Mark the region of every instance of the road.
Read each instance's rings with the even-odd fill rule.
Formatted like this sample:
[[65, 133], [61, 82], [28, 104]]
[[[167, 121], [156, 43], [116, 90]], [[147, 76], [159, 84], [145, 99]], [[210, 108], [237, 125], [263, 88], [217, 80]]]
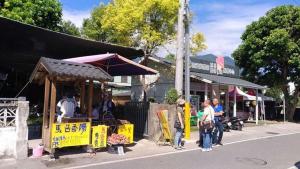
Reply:
[[202, 152], [198, 149], [186, 150], [179, 152], [145, 157], [141, 157], [114, 162], [83, 165], [75, 168], [90, 169], [97, 169], [101, 168], [110, 169], [287, 169], [293, 166], [300, 161], [300, 134], [296, 134], [281, 136], [279, 136], [274, 133], [274, 137], [270, 137], [262, 139], [234, 143], [215, 148], [212, 152]]

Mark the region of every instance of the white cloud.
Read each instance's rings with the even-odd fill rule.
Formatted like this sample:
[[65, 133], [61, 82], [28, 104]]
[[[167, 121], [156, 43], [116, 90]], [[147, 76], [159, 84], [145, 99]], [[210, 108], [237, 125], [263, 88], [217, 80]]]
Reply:
[[65, 20], [69, 20], [73, 22], [77, 27], [81, 27], [84, 19], [87, 18], [89, 18], [90, 14], [90, 10], [85, 11], [73, 10], [63, 10], [63, 19]]
[[[200, 54], [212, 53], [218, 55], [230, 56], [232, 53], [238, 46], [241, 42], [240, 38], [245, 29], [247, 25], [256, 20], [260, 17], [266, 15], [264, 14], [275, 5], [269, 4], [264, 4], [260, 3], [252, 4], [236, 4], [210, 3], [202, 4], [198, 3], [198, 4], [191, 7], [194, 9], [194, 20], [191, 29], [191, 33], [201, 32], [205, 35], [206, 43], [209, 48]], [[164, 57], [166, 55], [166, 51], [161, 47], [157, 55]], [[167, 45], [172, 52], [173, 50], [176, 54], [176, 42], [171, 45]], [[201, 19], [204, 17], [200, 14], [206, 15], [205, 19]]]

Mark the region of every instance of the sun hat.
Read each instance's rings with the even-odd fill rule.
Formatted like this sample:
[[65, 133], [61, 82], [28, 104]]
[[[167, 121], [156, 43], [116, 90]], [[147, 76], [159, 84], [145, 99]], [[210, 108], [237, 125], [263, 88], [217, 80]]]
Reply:
[[179, 105], [184, 105], [185, 104], [185, 100], [180, 98], [178, 99], [177, 99], [176, 103]]

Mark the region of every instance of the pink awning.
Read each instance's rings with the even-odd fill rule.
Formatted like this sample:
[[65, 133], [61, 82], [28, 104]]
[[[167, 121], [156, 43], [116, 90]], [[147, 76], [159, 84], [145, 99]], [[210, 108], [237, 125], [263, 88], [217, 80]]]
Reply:
[[123, 57], [117, 54], [113, 54], [109, 53], [105, 54], [86, 56], [67, 59], [64, 60], [79, 63], [84, 63], [93, 65], [101, 68], [112, 76], [121, 76], [142, 75], [148, 75], [155, 74], [159, 73], [155, 70], [137, 63], [133, 61]]

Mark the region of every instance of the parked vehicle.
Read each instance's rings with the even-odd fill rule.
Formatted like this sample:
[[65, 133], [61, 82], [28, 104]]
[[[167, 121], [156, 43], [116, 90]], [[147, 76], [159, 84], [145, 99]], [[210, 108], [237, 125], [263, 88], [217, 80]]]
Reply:
[[233, 130], [237, 130], [242, 131], [242, 129], [244, 126], [244, 121], [237, 117], [231, 117], [230, 119], [231, 125], [232, 123], [231, 128]]
[[230, 131], [232, 124], [230, 121], [229, 117], [225, 117], [223, 121], [222, 122], [224, 130], [222, 131], [226, 132], [230, 132]]

